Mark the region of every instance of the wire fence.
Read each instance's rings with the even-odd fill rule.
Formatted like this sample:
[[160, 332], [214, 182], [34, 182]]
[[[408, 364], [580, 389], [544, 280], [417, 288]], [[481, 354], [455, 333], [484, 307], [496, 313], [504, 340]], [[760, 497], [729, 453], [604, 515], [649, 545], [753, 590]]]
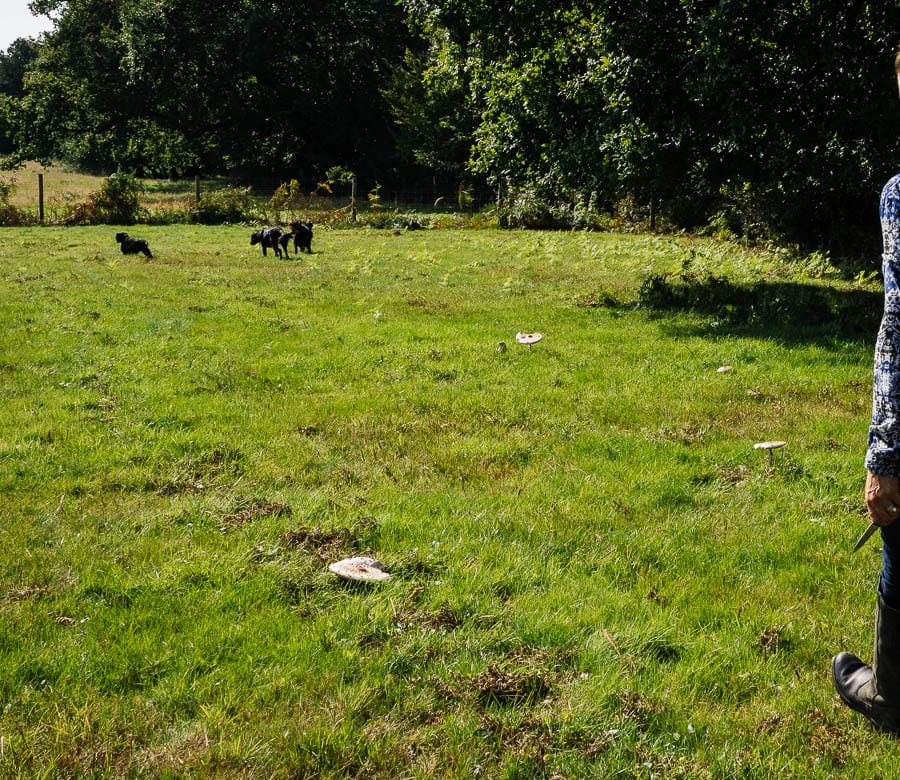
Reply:
[[[295, 185], [295, 204], [312, 211], [386, 209], [449, 212], [470, 212], [490, 207], [495, 203], [495, 193], [483, 186], [470, 186], [456, 182], [435, 180], [427, 184], [418, 183], [407, 186], [384, 187], [376, 183], [353, 181], [330, 183], [324, 188], [320, 182]], [[292, 182], [273, 176], [261, 176], [242, 180], [196, 176], [182, 179], [142, 179], [144, 188], [140, 198], [141, 206], [151, 211], [184, 208], [194, 202], [199, 202], [204, 195], [214, 195], [228, 190], [249, 189], [254, 200], [262, 207], [275, 200], [279, 188]], [[40, 223], [57, 223], [78, 203], [100, 188], [101, 178], [88, 176], [60, 176], [52, 172], [26, 172], [18, 174], [14, 190], [6, 191], [6, 196], [13, 205], [35, 216]]]
[[[361, 206], [373, 201], [386, 208], [457, 208], [464, 210], [482, 208], [495, 202], [496, 193], [484, 186], [449, 180], [434, 180], [429, 183], [403, 183], [391, 185], [382, 185], [374, 180], [369, 181], [359, 178], [356, 184], [356, 203]], [[330, 183], [331, 195], [324, 194], [319, 182], [300, 182], [300, 191], [310, 194], [316, 193], [321, 197], [330, 197], [337, 203], [345, 205], [349, 204], [354, 195], [352, 182]], [[276, 177], [260, 177], [243, 181], [244, 186], [250, 186], [255, 196], [262, 198], [268, 198], [287, 181]]]
[[[234, 178], [196, 176], [178, 179], [139, 179], [107, 177], [68, 172], [62, 169], [30, 163], [23, 169], [10, 173], [0, 171], [0, 226], [122, 224], [174, 224], [178, 223], [271, 225], [310, 220], [323, 225], [341, 226], [346, 222], [380, 228], [410, 229], [497, 225], [507, 228], [602, 230], [624, 222], [639, 223], [643, 216], [633, 217], [621, 210], [621, 204], [608, 204], [603, 209], [592, 199], [572, 202], [563, 199], [548, 201], [526, 192], [524, 196], [508, 184], [494, 191], [483, 184], [434, 179], [387, 185], [355, 178], [307, 182], [268, 175]], [[654, 228], [652, 208], [649, 226]]]

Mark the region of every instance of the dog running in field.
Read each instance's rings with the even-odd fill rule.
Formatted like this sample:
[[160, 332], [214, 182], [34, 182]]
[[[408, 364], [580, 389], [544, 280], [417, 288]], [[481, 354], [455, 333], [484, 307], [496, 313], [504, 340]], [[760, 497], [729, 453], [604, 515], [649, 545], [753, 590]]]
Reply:
[[147, 240], [129, 237], [127, 233], [123, 232], [118, 232], [115, 237], [121, 248], [122, 254], [135, 254], [142, 253], [149, 258], [154, 258], [149, 248]]
[[258, 230], [252, 233], [250, 242], [251, 246], [261, 244], [263, 256], [267, 255], [267, 248], [272, 248], [278, 258], [282, 257], [282, 245], [286, 246], [285, 235], [289, 238], [290, 234], [285, 233], [281, 228], [275, 227], [269, 227]]

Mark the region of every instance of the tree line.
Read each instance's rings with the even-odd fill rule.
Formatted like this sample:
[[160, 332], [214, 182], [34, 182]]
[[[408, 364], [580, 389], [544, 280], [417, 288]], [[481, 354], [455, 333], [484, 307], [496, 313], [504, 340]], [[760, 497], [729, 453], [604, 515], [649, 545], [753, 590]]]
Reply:
[[83, 169], [174, 176], [202, 171], [240, 176], [259, 172], [313, 182], [335, 164], [391, 188], [441, 179], [490, 187], [499, 201], [503, 223], [515, 226], [591, 226], [610, 214], [681, 228], [723, 230], [753, 238], [785, 240], [845, 254], [873, 250], [878, 240], [878, 190], [900, 163], [897, 98], [892, 63], [900, 35], [900, 3], [823, 0], [515, 0], [499, 4], [482, 0], [224, 0], [214, 5], [198, 0], [32, 0], [33, 11], [54, 16], [55, 30], [37, 41], [19, 40], [0, 56], [0, 152], [19, 159], [60, 160]]

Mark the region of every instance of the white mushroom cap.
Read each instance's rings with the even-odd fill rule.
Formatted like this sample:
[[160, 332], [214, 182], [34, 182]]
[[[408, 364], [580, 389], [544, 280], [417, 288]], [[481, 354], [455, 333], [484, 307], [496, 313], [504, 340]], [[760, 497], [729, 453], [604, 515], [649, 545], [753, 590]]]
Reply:
[[754, 449], [761, 450], [770, 450], [780, 448], [786, 445], [786, 441], [768, 441], [754, 444]]
[[380, 582], [390, 579], [391, 575], [386, 571], [382, 563], [374, 559], [366, 557], [353, 557], [338, 561], [329, 565], [329, 570], [341, 578], [354, 581], [369, 582]]
[[516, 334], [516, 341], [521, 344], [530, 345], [539, 342], [542, 338], [542, 333], [524, 333], [520, 332]]

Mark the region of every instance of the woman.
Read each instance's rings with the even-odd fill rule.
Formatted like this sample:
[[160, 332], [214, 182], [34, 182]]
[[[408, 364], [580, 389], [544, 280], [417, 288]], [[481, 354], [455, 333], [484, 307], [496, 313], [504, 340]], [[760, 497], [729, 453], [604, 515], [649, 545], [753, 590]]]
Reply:
[[[872, 424], [870, 428], [865, 463], [867, 471], [865, 502], [871, 521], [881, 528], [883, 558], [876, 612], [874, 659], [870, 667], [854, 655], [843, 651], [832, 659], [832, 674], [835, 687], [845, 703], [868, 718], [877, 729], [900, 735], [900, 523], [895, 522], [900, 514], [900, 174], [889, 180], [882, 193], [880, 211], [884, 250], [883, 269], [885, 296], [884, 313], [876, 344]], [[900, 51], [895, 58], [895, 69], [900, 90]]]

